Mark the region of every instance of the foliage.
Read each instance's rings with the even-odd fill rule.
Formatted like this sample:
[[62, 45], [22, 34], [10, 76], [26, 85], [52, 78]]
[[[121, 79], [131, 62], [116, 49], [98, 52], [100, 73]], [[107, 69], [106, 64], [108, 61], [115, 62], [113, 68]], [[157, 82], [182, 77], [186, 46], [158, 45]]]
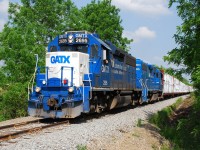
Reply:
[[200, 8], [199, 10], [200, 5], [200, 1], [196, 0], [188, 1], [190, 0], [170, 0], [169, 6], [171, 7], [174, 3], [176, 3], [178, 12], [178, 14], [184, 22], [179, 26], [177, 28], [177, 33], [174, 35], [175, 41], [178, 45], [178, 46], [168, 53], [168, 56], [165, 56], [164, 59], [169, 62], [178, 65], [183, 65], [187, 68], [182, 68], [182, 72], [183, 71], [190, 73], [194, 71], [200, 63], [200, 35]]
[[200, 149], [200, 144], [199, 146], [200, 141], [199, 137], [200, 131], [200, 122], [199, 120], [200, 104], [200, 58], [200, 22], [200, 0], [170, 0], [169, 7], [176, 3], [178, 14], [181, 18], [183, 22], [181, 25], [177, 27], [177, 31], [175, 35], [174, 34], [175, 42], [179, 45], [168, 53], [168, 55], [163, 58], [170, 63], [173, 63], [177, 65], [181, 65], [185, 66], [179, 71], [182, 72], [191, 73], [192, 77], [192, 81], [194, 86], [197, 90], [195, 92], [195, 97], [196, 101], [193, 106], [193, 110], [187, 118], [183, 118], [178, 121], [177, 126], [169, 127], [169, 128], [174, 131], [170, 134], [174, 136], [173, 141], [185, 149]]
[[200, 65], [198, 65], [197, 68], [192, 75], [192, 79], [194, 82], [194, 87], [198, 89], [200, 86]]
[[27, 92], [25, 89], [25, 88], [27, 84], [18, 83], [14, 83], [14, 84], [7, 85], [6, 90], [3, 94], [0, 94], [0, 118], [1, 120], [5, 120], [17, 117], [26, 116], [27, 114]]
[[120, 10], [113, 5], [111, 3], [112, 0], [101, 0], [95, 1], [97, 0], [92, 0], [92, 2], [86, 6], [81, 9], [81, 11], [84, 17], [84, 21], [83, 19], [84, 24], [86, 24], [86, 28], [88, 31], [95, 32], [99, 34], [101, 39], [105, 40], [109, 40], [118, 47], [119, 47], [127, 51], [129, 50], [128, 44], [129, 44], [134, 40], [129, 40], [128, 38], [124, 37], [122, 37], [123, 30], [124, 30], [121, 24], [122, 21], [119, 15]]
[[142, 125], [142, 120], [139, 118], [137, 121], [137, 127], [141, 127]]
[[[1, 67], [0, 68], [0, 87], [2, 87], [6, 82], [6, 76]], [[0, 92], [1, 94], [1, 89]]]
[[87, 150], [87, 147], [81, 144], [82, 145], [78, 145], [76, 146], [77, 150]]
[[160, 129], [161, 134], [171, 141], [173, 142], [173, 149], [200, 149], [200, 144], [199, 146], [200, 140], [199, 138], [200, 134], [200, 125], [198, 117], [199, 118], [200, 117], [199, 114], [200, 111], [193, 109], [192, 112], [187, 115], [181, 116], [182, 117], [176, 120], [178, 121], [174, 121], [171, 119], [171, 115], [175, 113], [176, 108], [181, 104], [181, 101], [179, 100], [180, 101], [175, 104], [176, 105], [170, 106], [160, 111], [156, 114], [155, 114], [150, 118], [150, 122], [156, 124], [161, 130]]
[[[180, 69], [175, 71], [178, 75], [179, 77], [181, 73], [187, 73], [191, 74], [194, 85], [198, 85], [200, 84], [200, 80], [196, 80], [200, 77], [196, 77], [199, 75], [197, 72], [199, 70], [198, 67], [200, 64], [200, 34], [200, 8], [199, 10], [200, 5], [200, 1], [196, 0], [191, 1], [187, 0], [170, 0], [169, 5], [170, 8], [173, 4], [176, 4], [178, 13], [178, 16], [180, 16], [183, 22], [180, 26], [177, 27], [177, 32], [174, 34], [175, 42], [179, 45], [168, 53], [168, 56], [164, 56], [164, 60], [170, 62], [183, 67]], [[200, 86], [196, 86], [196, 89], [200, 90]]]
[[159, 126], [158, 127], [162, 128], [166, 125], [166, 121], [168, 121], [168, 117], [172, 114], [176, 107], [181, 103], [182, 99], [178, 99], [176, 103], [170, 106], [163, 109], [163, 110], [158, 112], [158, 113], [154, 115], [150, 118], [150, 122], [155, 124]]
[[194, 87], [197, 89], [199, 89], [195, 91], [196, 100], [197, 100], [195, 104], [195, 109], [200, 110], [200, 89], [199, 91], [200, 87], [200, 65], [198, 65], [197, 69], [195, 71], [192, 76], [192, 80], [194, 81]]

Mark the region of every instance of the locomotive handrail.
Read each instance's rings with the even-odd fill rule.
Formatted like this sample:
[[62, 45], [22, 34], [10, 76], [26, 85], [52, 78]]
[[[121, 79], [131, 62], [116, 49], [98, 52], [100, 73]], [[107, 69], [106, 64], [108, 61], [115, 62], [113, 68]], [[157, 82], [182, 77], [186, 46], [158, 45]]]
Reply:
[[[28, 84], [28, 100], [29, 100], [30, 90], [31, 89], [31, 92], [33, 92], [33, 84], [34, 84], [34, 80], [35, 80], [35, 75], [37, 71], [37, 68], [36, 67], [34, 73], [32, 76]], [[30, 84], [31, 84], [31, 88], [30, 88]], [[32, 84], [31, 83], [32, 83]]]
[[63, 69], [66, 68], [71, 68], [71, 86], [73, 86], [73, 73], [74, 67], [62, 66], [61, 69], [61, 83], [62, 85], [63, 77]]
[[145, 84], [145, 85], [148, 91], [148, 87], [147, 82], [149, 79], [146, 79]]
[[[90, 89], [90, 99], [92, 96], [92, 89], [91, 91], [92, 88], [90, 76], [90, 74], [93, 74], [91, 73], [89, 73], [85, 75], [88, 75], [88, 80], [83, 80], [85, 81], [89, 81]], [[85, 101], [84, 95], [85, 97], [85, 91], [83, 90], [83, 102]], [[83, 81], [83, 88], [84, 90], [85, 88], [84, 82]]]
[[143, 90], [144, 85], [142, 81], [144, 79], [139, 79], [140, 84], [141, 84]]
[[[71, 68], [71, 85], [69, 86], [73, 86], [73, 73], [74, 67], [65, 66], [61, 66], [61, 85], [63, 85], [62, 80], [63, 82], [63, 69], [66, 68]], [[50, 67], [46, 67], [42, 66], [44, 67], [37, 67], [37, 71], [36, 71], [38, 75], [40, 74], [40, 70], [43, 68], [47, 69], [46, 70], [46, 74], [45, 77], [46, 85], [48, 85], [48, 81], [49, 77], [48, 79], [49, 68], [52, 68]]]
[[[139, 81], [142, 87], [142, 90], [147, 89], [148, 92], [148, 88], [146, 84], [145, 83], [146, 83], [148, 79], [145, 80], [145, 82], [144, 84], [143, 79], [140, 79]], [[147, 94], [148, 93], [143, 93], [146, 95], [144, 95], [146, 98]]]
[[38, 54], [35, 54], [36, 58], [36, 63], [34, 73], [31, 78], [28, 84], [28, 99], [29, 101], [30, 90], [30, 86], [31, 82], [32, 84], [31, 88], [32, 86], [31, 91], [32, 93], [33, 91], [33, 86], [35, 78], [35, 76], [37, 71], [38, 61]]
[[91, 74], [93, 73], [89, 73], [88, 76], [89, 81], [90, 85], [90, 100], [92, 97], [92, 90], [91, 92], [92, 87], [91, 83], [90, 74]]

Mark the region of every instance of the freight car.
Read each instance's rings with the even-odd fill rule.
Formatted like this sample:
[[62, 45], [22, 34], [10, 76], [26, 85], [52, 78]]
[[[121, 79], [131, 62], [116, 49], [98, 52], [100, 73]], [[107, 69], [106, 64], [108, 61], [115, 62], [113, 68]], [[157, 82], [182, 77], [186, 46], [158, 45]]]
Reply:
[[189, 86], [183, 83], [174, 77], [170, 75], [163, 72], [164, 77], [163, 79], [163, 83], [164, 85], [162, 97], [167, 97], [176, 96], [189, 93], [194, 91], [193, 87], [191, 86]]
[[[47, 118], [51, 117], [58, 118], [74, 118], [84, 113], [100, 112], [104, 110], [108, 110], [129, 105], [157, 100], [165, 95], [167, 89], [163, 87], [164, 83], [168, 83], [167, 77], [165, 80], [164, 74], [154, 66], [146, 63], [139, 59], [137, 59], [126, 52], [118, 48], [109, 41], [102, 41], [97, 34], [86, 32], [88, 31], [70, 31], [58, 36], [48, 45], [48, 51], [46, 54], [46, 67], [36, 67], [36, 71], [31, 81], [32, 84], [29, 88], [28, 113], [32, 116], [37, 116]], [[183, 91], [179, 91], [187, 94], [188, 90]], [[35, 80], [36, 86], [32, 86]], [[45, 70], [44, 74], [41, 70]], [[173, 91], [168, 91], [172, 93]]]

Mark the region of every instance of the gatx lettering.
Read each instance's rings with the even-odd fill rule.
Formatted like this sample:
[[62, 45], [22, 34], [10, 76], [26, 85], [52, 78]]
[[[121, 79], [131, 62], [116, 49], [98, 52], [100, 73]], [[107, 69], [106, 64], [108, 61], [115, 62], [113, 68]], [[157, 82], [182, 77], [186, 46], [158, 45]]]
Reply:
[[70, 63], [69, 58], [71, 57], [69, 56], [65, 57], [67, 56], [51, 56], [51, 63], [54, 63], [52, 64], [57, 63]]

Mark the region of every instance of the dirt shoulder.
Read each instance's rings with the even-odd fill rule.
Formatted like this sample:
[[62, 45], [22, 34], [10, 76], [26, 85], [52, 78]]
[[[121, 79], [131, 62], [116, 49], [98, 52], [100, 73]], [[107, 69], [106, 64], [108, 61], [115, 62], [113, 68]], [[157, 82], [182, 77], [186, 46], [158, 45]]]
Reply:
[[170, 143], [164, 138], [159, 134], [159, 130], [155, 127], [152, 125], [148, 123], [144, 123], [141, 127], [137, 127], [133, 128], [133, 130], [129, 132], [121, 131], [122, 133], [123, 134], [119, 137], [113, 137], [110, 139], [93, 140], [87, 147], [88, 150], [95, 150], [93, 149], [100, 150], [156, 150], [165, 149], [169, 147], [170, 147]]

